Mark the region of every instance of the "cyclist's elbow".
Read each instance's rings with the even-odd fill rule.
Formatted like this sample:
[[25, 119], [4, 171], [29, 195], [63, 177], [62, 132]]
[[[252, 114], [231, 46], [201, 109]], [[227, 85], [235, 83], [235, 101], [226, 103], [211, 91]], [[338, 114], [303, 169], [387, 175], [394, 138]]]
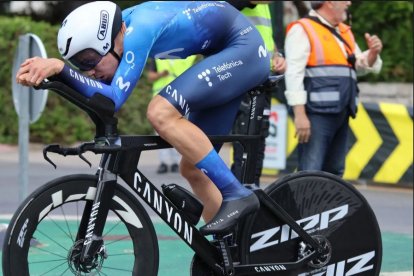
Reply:
[[119, 111], [122, 106], [124, 103], [124, 101], [113, 99], [112, 99], [114, 103], [115, 107], [115, 112]]

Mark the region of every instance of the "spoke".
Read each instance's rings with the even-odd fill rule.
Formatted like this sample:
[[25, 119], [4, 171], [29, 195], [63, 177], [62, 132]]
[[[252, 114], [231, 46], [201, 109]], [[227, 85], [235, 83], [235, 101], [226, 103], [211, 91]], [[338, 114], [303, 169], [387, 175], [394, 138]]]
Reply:
[[106, 236], [116, 228], [121, 222], [122, 221], [118, 221], [115, 225], [108, 230], [103, 236], [104, 238]]
[[[63, 232], [66, 236], [72, 240], [73, 243], [74, 241], [70, 233], [69, 234], [56, 222], [50, 217], [48, 216], [51, 221]], [[65, 219], [66, 221], [66, 218]]]
[[38, 229], [37, 230], [38, 232], [46, 237], [60, 247], [66, 251], [68, 251], [68, 249], [64, 247], [64, 246], [59, 243], [43, 232]]
[[35, 248], [38, 250], [54, 255], [62, 258], [65, 259], [68, 257], [64, 256], [63, 256], [48, 250], [41, 248]]
[[60, 208], [62, 213], [64, 217], [64, 220], [66, 224], [66, 228], [67, 226], [69, 236], [73, 243], [75, 242], [75, 241], [70, 230], [70, 228], [67, 220], [66, 215], [63, 208], [61, 207], [64, 205], [61, 205]]
[[65, 269], [61, 275], [62, 276], [70, 269], [69, 265], [68, 268], [66, 270]]
[[125, 236], [119, 239], [114, 240], [111, 242], [106, 243], [105, 245], [107, 246], [120, 241], [128, 239], [129, 237], [130, 236], [126, 235]]
[[45, 275], [50, 272], [56, 269], [57, 269], [66, 263], [66, 261], [61, 264], [52, 268], [44, 273], [39, 276], [41, 276]]
[[[59, 262], [63, 260], [67, 261], [66, 260], [66, 256], [65, 258], [55, 259], [55, 260], [39, 261], [35, 261], [28, 263], [31, 264], [39, 264], [44, 263], [55, 262], [59, 261]], [[59, 257], [61, 257], [60, 255]]]

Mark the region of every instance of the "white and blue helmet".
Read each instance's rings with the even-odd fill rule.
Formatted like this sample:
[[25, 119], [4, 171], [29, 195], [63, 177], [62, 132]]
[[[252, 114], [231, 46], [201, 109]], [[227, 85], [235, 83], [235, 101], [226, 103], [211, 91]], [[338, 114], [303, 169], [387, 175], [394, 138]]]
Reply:
[[72, 11], [63, 21], [58, 33], [57, 39], [58, 49], [60, 53], [65, 60], [69, 60], [78, 53], [86, 49], [91, 49], [95, 51], [100, 55], [103, 56], [113, 49], [115, 37], [121, 29], [122, 21], [122, 12], [118, 5], [109, 1], [98, 1], [85, 4]]

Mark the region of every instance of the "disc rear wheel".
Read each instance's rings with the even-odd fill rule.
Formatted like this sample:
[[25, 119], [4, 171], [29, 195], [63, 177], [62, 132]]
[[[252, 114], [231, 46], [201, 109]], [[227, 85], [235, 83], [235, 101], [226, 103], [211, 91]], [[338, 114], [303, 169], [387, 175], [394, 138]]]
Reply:
[[[279, 271], [274, 275], [375, 275], [379, 275], [381, 266], [382, 252], [381, 234], [375, 215], [365, 199], [355, 188], [338, 177], [324, 172], [299, 172], [287, 176], [268, 186], [264, 191], [287, 212], [290, 216], [327, 249], [328, 254], [322, 255], [318, 258], [293, 271]], [[260, 211], [253, 222], [250, 243], [250, 253], [245, 262], [252, 263], [269, 263], [294, 262], [301, 258], [301, 254], [309, 248], [287, 224], [273, 216], [268, 209], [262, 206]]]

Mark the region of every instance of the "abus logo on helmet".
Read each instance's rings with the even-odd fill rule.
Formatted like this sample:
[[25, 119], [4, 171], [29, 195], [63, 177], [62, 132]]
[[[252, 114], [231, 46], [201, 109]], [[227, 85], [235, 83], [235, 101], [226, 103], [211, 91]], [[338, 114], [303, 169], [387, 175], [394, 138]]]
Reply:
[[109, 20], [109, 14], [107, 11], [103, 10], [102, 9], [100, 16], [100, 21], [99, 28], [98, 32], [97, 37], [99, 40], [104, 40], [106, 37], [107, 32], [108, 28]]

